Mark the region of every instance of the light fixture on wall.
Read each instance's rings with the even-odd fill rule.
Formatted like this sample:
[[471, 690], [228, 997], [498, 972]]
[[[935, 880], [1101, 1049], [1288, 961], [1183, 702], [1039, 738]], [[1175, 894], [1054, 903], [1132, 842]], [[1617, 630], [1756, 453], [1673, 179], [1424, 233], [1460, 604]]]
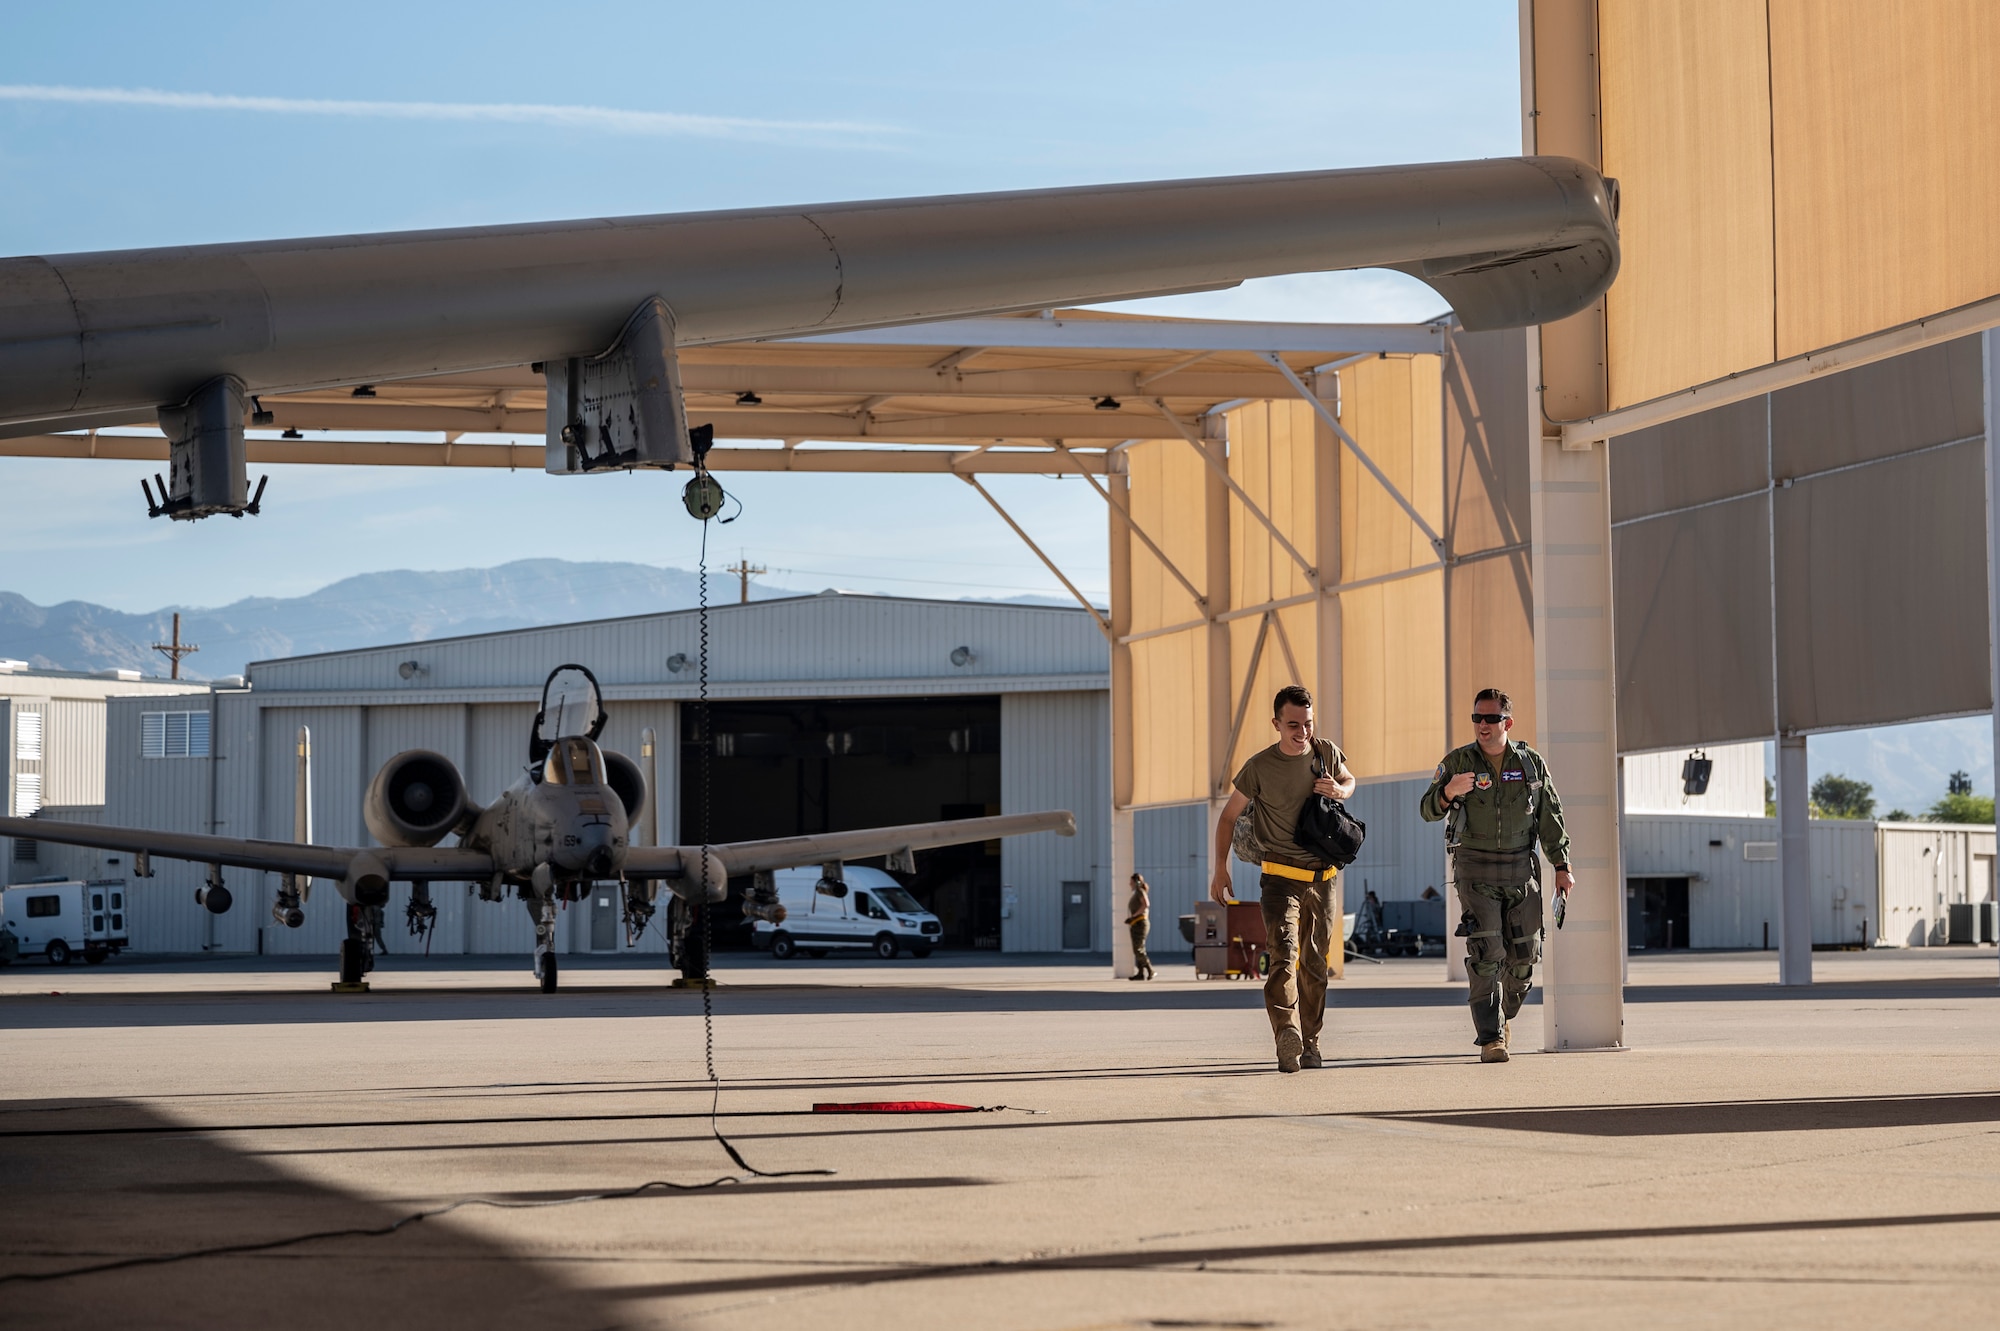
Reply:
[[953, 649], [950, 654], [950, 661], [953, 666], [963, 668], [978, 658], [969, 646], [961, 645]]
[[1697, 749], [1684, 760], [1682, 772], [1684, 796], [1692, 797], [1705, 795], [1712, 774], [1713, 760], [1707, 757], [1704, 750]]
[[406, 681], [428, 675], [429, 671], [427, 667], [415, 660], [407, 660], [399, 664], [397, 669], [400, 677]]
[[676, 653], [669, 656], [666, 661], [666, 668], [673, 673], [681, 673], [688, 667], [689, 659], [685, 653]]

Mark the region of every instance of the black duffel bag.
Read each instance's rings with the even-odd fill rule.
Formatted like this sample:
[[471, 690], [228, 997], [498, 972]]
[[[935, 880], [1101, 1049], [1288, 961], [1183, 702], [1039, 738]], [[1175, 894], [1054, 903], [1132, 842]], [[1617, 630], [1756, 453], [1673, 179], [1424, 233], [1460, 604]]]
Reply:
[[[1365, 837], [1365, 824], [1347, 811], [1342, 801], [1334, 797], [1311, 794], [1302, 808], [1294, 832], [1294, 838], [1299, 846], [1336, 870], [1345, 868], [1357, 858]], [[1329, 774], [1321, 751], [1316, 741], [1314, 747], [1314, 780]]]

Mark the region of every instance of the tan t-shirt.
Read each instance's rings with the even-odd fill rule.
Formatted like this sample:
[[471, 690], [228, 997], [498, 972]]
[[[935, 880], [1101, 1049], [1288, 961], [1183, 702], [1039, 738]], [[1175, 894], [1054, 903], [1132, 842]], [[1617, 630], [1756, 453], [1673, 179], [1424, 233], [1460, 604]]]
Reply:
[[[1324, 867], [1317, 858], [1300, 848], [1293, 837], [1297, 822], [1315, 781], [1311, 751], [1295, 757], [1284, 754], [1276, 743], [1248, 759], [1234, 779], [1235, 788], [1252, 801], [1253, 828], [1266, 860], [1308, 870]], [[1335, 775], [1343, 769], [1344, 756], [1336, 745], [1324, 739], [1315, 739], [1327, 775]]]

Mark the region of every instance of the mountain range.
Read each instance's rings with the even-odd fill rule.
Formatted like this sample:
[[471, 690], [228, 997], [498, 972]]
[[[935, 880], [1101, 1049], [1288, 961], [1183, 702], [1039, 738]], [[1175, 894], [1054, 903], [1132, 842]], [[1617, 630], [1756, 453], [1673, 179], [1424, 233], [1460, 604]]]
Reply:
[[[199, 680], [242, 674], [250, 661], [690, 608], [698, 604], [698, 578], [694, 571], [626, 562], [584, 562], [544, 558], [519, 560], [491, 568], [438, 571], [401, 570], [352, 576], [300, 597], [250, 597], [216, 608], [174, 606], [132, 614], [79, 600], [43, 607], [14, 592], [0, 592], [0, 657], [22, 660], [37, 668], [79, 671], [130, 669], [151, 676], [167, 674], [165, 658], [151, 646], [171, 640], [173, 614], [181, 614], [181, 639], [201, 649], [183, 660], [182, 677]], [[734, 604], [743, 590], [735, 576], [710, 574], [710, 605]], [[751, 580], [748, 595], [760, 600], [806, 593]], [[1031, 595], [1006, 598], [1010, 603], [1069, 605], [1067, 599]]]

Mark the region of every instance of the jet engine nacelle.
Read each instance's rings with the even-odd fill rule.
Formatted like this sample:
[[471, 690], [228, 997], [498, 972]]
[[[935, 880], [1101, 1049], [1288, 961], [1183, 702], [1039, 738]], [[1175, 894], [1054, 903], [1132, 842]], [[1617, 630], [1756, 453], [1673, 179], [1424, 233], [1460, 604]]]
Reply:
[[614, 751], [604, 750], [602, 755], [605, 761], [607, 781], [623, 807], [628, 824], [636, 824], [647, 804], [648, 794], [645, 778], [639, 765], [632, 759]]
[[364, 819], [369, 832], [387, 847], [430, 847], [458, 826], [471, 808], [464, 781], [450, 760], [433, 751], [413, 750], [397, 754], [384, 764], [371, 782], [364, 804]]

